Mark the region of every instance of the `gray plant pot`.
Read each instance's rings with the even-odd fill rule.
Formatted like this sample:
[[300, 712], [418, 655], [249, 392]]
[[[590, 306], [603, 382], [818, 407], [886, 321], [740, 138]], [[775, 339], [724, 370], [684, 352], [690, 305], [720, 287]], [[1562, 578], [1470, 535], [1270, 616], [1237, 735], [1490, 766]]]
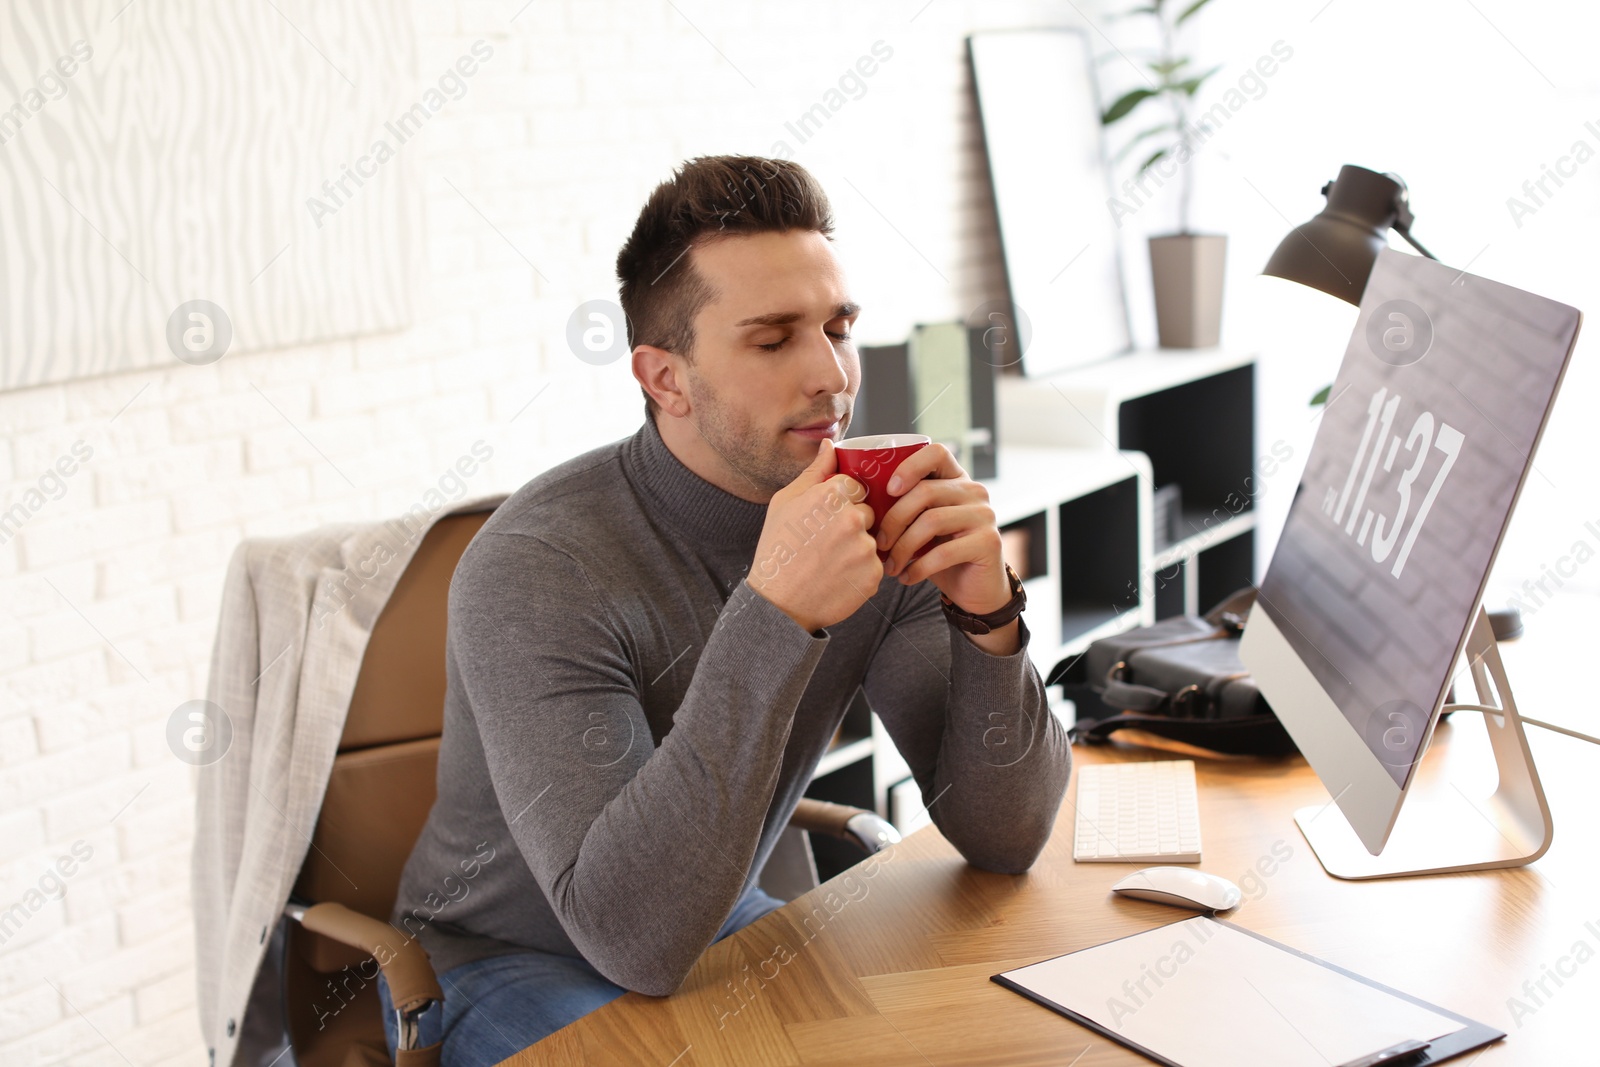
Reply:
[[1182, 234], [1150, 237], [1149, 244], [1159, 341], [1161, 348], [1199, 348], [1216, 346], [1219, 342], [1225, 259], [1227, 238], [1223, 235]]

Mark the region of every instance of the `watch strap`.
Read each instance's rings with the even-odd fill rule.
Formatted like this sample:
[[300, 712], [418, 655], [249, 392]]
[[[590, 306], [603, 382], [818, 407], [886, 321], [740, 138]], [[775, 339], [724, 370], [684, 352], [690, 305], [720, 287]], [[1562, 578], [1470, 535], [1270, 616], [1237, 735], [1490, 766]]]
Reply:
[[1009, 624], [1020, 616], [1026, 605], [1026, 592], [1019, 577], [1008, 562], [1005, 569], [1013, 596], [1006, 604], [992, 612], [980, 615], [965, 611], [956, 605], [941, 592], [941, 603], [948, 621], [962, 631], [979, 635], [986, 634]]

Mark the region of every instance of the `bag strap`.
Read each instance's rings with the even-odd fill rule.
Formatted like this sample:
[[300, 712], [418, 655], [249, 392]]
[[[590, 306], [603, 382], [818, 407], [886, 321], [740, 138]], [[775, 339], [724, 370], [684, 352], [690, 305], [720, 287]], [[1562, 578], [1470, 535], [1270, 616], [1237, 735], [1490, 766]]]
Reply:
[[[1265, 756], [1294, 751], [1274, 716], [1262, 715], [1230, 720], [1196, 720], [1137, 714], [1119, 714], [1096, 720], [1078, 722], [1068, 729], [1070, 741], [1100, 744], [1109, 742], [1111, 735], [1119, 730], [1134, 729], [1199, 748], [1226, 751], [1254, 751]], [[1227, 748], [1217, 743], [1230, 736], [1250, 743]]]
[[1226, 628], [1231, 635], [1241, 633], [1257, 598], [1257, 589], [1253, 586], [1248, 586], [1233, 593], [1215, 606], [1203, 616], [1205, 620], [1215, 626]]
[[[1116, 679], [1113, 674], [1108, 674], [1106, 686], [1100, 695], [1103, 702], [1110, 707], [1135, 712], [1152, 712], [1163, 706], [1171, 696], [1166, 691]], [[1112, 673], [1126, 664], [1120, 662], [1111, 668]]]
[[[1111, 678], [1102, 692], [1098, 694], [1102, 703], [1116, 712], [1151, 713], [1168, 708], [1185, 718], [1204, 718], [1208, 710], [1218, 704], [1223, 690], [1232, 682], [1249, 676], [1249, 672], [1241, 671], [1209, 679], [1203, 690], [1199, 685], [1189, 685], [1175, 693], [1148, 686], [1118, 680]], [[1197, 712], [1193, 706], [1196, 699], [1203, 692], [1206, 706]]]

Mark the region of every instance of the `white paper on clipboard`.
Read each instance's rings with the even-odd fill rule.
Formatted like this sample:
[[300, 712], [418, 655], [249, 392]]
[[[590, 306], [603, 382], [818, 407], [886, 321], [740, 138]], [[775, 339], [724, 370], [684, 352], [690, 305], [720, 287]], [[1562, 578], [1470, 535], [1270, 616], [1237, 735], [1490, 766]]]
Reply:
[[1162, 1058], [1187, 1067], [1245, 1067], [1256, 1064], [1284, 1067], [1321, 1067], [1342, 1064], [1409, 1039], [1431, 1041], [1464, 1028], [1463, 1023], [1227, 925], [1200, 916], [1007, 972], [1002, 976], [1052, 1004]]

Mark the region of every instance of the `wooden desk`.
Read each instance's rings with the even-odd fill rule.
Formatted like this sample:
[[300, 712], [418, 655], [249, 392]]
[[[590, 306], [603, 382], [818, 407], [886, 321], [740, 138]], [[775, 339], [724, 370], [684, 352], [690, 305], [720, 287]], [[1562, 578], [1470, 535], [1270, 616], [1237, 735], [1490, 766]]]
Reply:
[[[628, 994], [506, 1061], [506, 1065], [870, 1065], [876, 1067], [1146, 1064], [1150, 1061], [989, 981], [991, 974], [1172, 921], [1185, 913], [1161, 905], [1110, 898], [1107, 888], [1134, 867], [1121, 864], [1075, 864], [1071, 856], [1073, 783], [1049, 844], [1031, 872], [1014, 877], [971, 869], [931, 826], [707, 950], [678, 993], [665, 999]], [[1304, 761], [1200, 764], [1204, 870], [1234, 879], [1247, 899], [1228, 919], [1356, 972], [1507, 1031], [1510, 1038], [1460, 1062], [1479, 1066], [1600, 1062], [1600, 834], [1600, 749], [1531, 727], [1530, 738], [1554, 813], [1557, 836], [1538, 864], [1517, 870], [1370, 882], [1342, 882], [1326, 875], [1290, 819], [1293, 808], [1328, 797]], [[1464, 714], [1441, 726], [1425, 766], [1431, 773], [1449, 772], [1470, 795], [1487, 795], [1494, 783], [1482, 724]], [[1594, 732], [1600, 719], [1590, 698], [1580, 711], [1557, 708], [1553, 675], [1535, 673], [1557, 650], [1545, 644], [1545, 656], [1525, 656], [1518, 645], [1504, 650], [1513, 686], [1524, 713]], [[1152, 758], [1147, 752], [1078, 749], [1077, 761]], [[1513, 1017], [1513, 996], [1532, 1009]], [[1543, 612], [1528, 628], [1546, 634]]]

